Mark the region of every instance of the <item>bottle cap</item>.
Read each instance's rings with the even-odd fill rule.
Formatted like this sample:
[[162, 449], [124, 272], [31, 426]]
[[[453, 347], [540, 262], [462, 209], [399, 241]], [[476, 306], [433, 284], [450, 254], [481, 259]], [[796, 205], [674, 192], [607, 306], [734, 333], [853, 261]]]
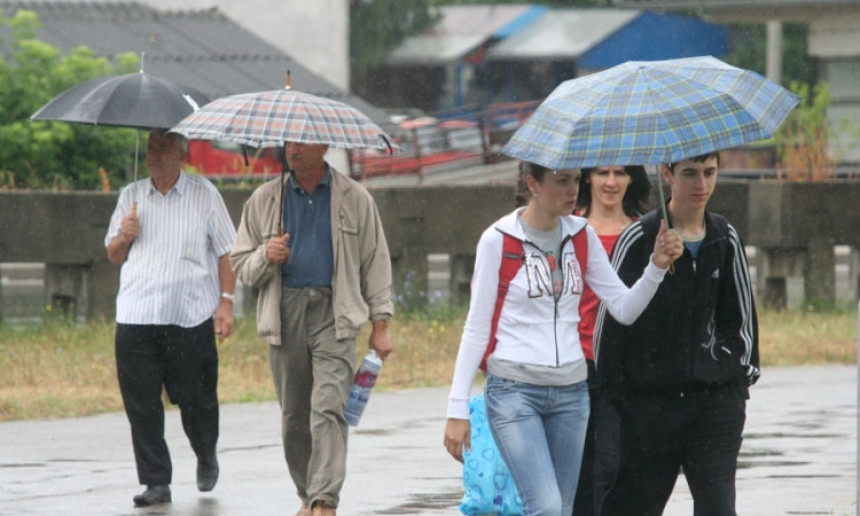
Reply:
[[381, 359], [376, 351], [372, 349], [371, 348], [365, 357], [365, 359], [370, 361], [381, 366], [383, 362], [383, 360]]

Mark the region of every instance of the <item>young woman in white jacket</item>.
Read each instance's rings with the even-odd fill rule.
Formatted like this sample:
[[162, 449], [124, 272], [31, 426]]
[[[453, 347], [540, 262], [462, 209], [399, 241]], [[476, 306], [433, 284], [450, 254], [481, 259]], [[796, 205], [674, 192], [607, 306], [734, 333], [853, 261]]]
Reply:
[[[594, 230], [587, 225], [585, 219], [572, 215], [578, 194], [579, 169], [553, 170], [530, 163], [520, 164], [520, 183], [531, 193], [527, 205], [501, 218], [483, 233], [477, 247], [469, 311], [463, 332], [449, 398], [444, 443], [449, 454], [462, 463], [464, 447], [470, 449], [469, 400], [477, 371], [489, 341], [498, 290], [504, 233], [522, 242], [522, 264], [511, 281], [501, 309], [495, 337], [495, 349], [488, 359], [484, 390], [487, 415], [493, 437], [514, 480], [523, 503], [525, 515], [571, 515], [589, 411], [586, 361], [578, 338], [579, 304], [585, 280], [617, 320], [632, 324], [651, 300], [672, 260], [682, 254], [682, 242], [676, 232], [662, 228], [656, 238], [653, 256], [641, 279], [629, 290], [617, 277]], [[573, 236], [580, 231], [587, 231], [587, 259], [584, 275], [574, 250]]]

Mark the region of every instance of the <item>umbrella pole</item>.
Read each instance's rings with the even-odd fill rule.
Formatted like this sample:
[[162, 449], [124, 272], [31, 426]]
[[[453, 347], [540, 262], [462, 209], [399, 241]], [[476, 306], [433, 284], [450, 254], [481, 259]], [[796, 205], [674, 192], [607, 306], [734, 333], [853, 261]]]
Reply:
[[[137, 181], [138, 167], [139, 152], [140, 140], [140, 129], [136, 130], [135, 151], [134, 159], [133, 180], [135, 182]], [[133, 216], [137, 216], [137, 204], [133, 198], [131, 213]]]
[[667, 212], [665, 199], [663, 189], [662, 174], [660, 169], [660, 165], [656, 165], [657, 186], [659, 201], [662, 215], [667, 229], [671, 228]]
[[284, 205], [284, 195], [285, 187], [284, 183], [286, 171], [286, 167], [282, 165], [281, 177], [280, 192], [280, 196], [279, 217], [277, 225], [277, 236], [280, 237], [283, 235], [283, 227]]
[[[663, 190], [662, 175], [659, 164], [655, 166], [657, 178], [657, 187], [660, 206], [663, 219], [667, 230], [671, 228], [670, 222], [668, 218], [666, 203]], [[674, 266], [673, 262], [670, 262], [669, 269], [669, 274], [674, 274]]]

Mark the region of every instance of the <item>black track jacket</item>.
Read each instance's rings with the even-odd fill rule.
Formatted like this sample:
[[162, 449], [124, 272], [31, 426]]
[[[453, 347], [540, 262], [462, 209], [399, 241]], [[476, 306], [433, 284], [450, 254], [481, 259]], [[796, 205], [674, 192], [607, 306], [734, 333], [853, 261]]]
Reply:
[[[744, 248], [737, 232], [724, 217], [707, 211], [705, 215], [706, 235], [695, 261], [687, 248], [674, 265], [674, 274], [667, 274], [647, 309], [631, 326], [620, 325], [601, 307], [595, 326], [595, 354], [599, 380], [605, 394], [611, 399], [622, 397], [632, 390], [674, 391], [738, 382], [744, 392], [759, 376], [758, 332], [757, 319]], [[622, 281], [629, 286], [638, 279], [650, 259], [661, 217], [657, 209], [645, 215], [627, 229], [618, 239], [611, 260]]]

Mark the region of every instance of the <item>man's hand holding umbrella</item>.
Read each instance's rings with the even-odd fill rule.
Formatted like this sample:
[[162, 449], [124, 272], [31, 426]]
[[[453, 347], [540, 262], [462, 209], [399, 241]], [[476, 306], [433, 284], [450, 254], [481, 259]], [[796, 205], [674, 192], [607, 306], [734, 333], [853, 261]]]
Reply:
[[110, 262], [116, 265], [122, 264], [126, 259], [133, 243], [140, 234], [140, 222], [134, 209], [122, 218], [120, 238], [116, 240], [116, 245], [108, 247], [108, 257]]
[[290, 250], [288, 246], [290, 236], [288, 233], [280, 236], [274, 236], [268, 240], [266, 250], [266, 256], [269, 262], [281, 265], [287, 262], [290, 256]]

